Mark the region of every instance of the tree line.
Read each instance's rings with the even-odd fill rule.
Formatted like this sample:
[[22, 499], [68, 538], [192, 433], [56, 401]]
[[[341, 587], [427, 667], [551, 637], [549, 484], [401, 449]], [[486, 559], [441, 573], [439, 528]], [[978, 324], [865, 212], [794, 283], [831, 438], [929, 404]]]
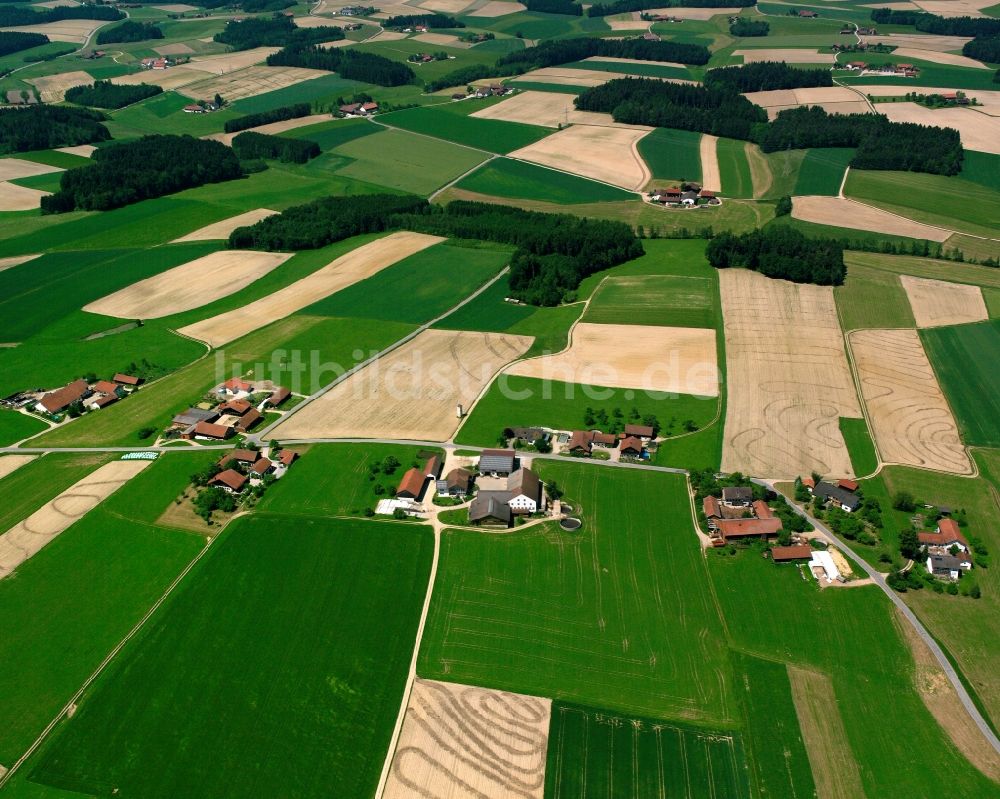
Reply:
[[751, 92], [801, 88], [829, 87], [834, 85], [829, 69], [804, 69], [792, 67], [783, 62], [760, 62], [750, 64], [712, 69], [706, 72], [704, 79], [705, 86], [725, 88], [739, 92]]
[[963, 46], [962, 52], [964, 56], [986, 62], [993, 63], [1000, 63], [1000, 35], [993, 36], [983, 36], [975, 38]]
[[304, 163], [320, 155], [321, 149], [316, 142], [246, 131], [235, 136], [232, 142], [232, 147], [237, 156], [242, 160], [265, 159], [274, 159], [288, 163]]
[[121, 24], [100, 32], [96, 39], [97, 44], [124, 43], [163, 39], [165, 34], [155, 23], [139, 23], [131, 20], [127, 20]]
[[222, 32], [215, 34], [214, 41], [228, 45], [237, 50], [246, 50], [264, 46], [283, 47], [340, 40], [344, 38], [343, 29], [335, 26], [324, 26], [312, 28], [301, 28], [295, 25], [292, 19], [279, 14], [272, 17], [262, 17], [245, 19], [241, 22], [230, 21]]
[[224, 124], [224, 129], [226, 133], [236, 132], [276, 122], [309, 116], [312, 110], [308, 103], [300, 103], [281, 107], [266, 111], [250, 114], [228, 120]]
[[110, 6], [96, 5], [82, 5], [76, 6], [57, 7], [40, 11], [19, 7], [0, 7], [0, 27], [7, 27], [33, 25], [38, 25], [72, 19], [90, 19], [104, 21], [113, 21], [125, 19], [124, 13]]
[[399, 15], [388, 18], [382, 25], [386, 28], [410, 28], [421, 25], [425, 26], [430, 29], [441, 29], [464, 28], [466, 24], [455, 18], [447, 15], [436, 13], [429, 13], [420, 15]]
[[148, 84], [126, 85], [113, 84], [109, 81], [97, 81], [91, 86], [82, 85], [69, 88], [65, 94], [65, 99], [70, 102], [82, 105], [108, 109], [115, 109], [124, 107], [164, 92], [161, 86]]
[[233, 150], [217, 141], [196, 139], [190, 136], [156, 135], [99, 149], [92, 156], [94, 163], [62, 173], [59, 192], [41, 198], [42, 213], [61, 213], [74, 210], [107, 210], [206, 184], [226, 181], [241, 177], [243, 173], [238, 159]]
[[944, 17], [920, 11], [900, 11], [884, 8], [872, 10], [871, 15], [872, 20], [882, 25], [913, 25], [919, 31], [939, 35], [971, 37], [1000, 35], [1000, 19], [985, 17]]
[[616, 2], [594, 4], [587, 11], [588, 17], [600, 17], [622, 13], [672, 7], [720, 8], [733, 8], [750, 7], [756, 5], [756, 0], [680, 0], [679, 2], [662, 0], [616, 0]]
[[726, 232], [716, 235], [706, 247], [706, 257], [714, 268], [740, 267], [753, 270], [772, 278], [786, 279], [794, 282], [824, 285], [842, 285], [846, 274], [841, 243], [833, 239], [809, 238], [797, 230], [786, 226], [771, 226], [739, 235]]
[[267, 57], [266, 62], [269, 66], [287, 66], [317, 69], [337, 72], [344, 78], [387, 87], [405, 85], [415, 81], [416, 77], [412, 70], [404, 64], [373, 53], [337, 48], [324, 48], [313, 45], [293, 45]]
[[296, 5], [295, 0], [242, 0], [241, 5], [245, 12], [250, 13], [278, 12]]
[[735, 21], [731, 24], [729, 28], [731, 35], [739, 37], [762, 37], [768, 35], [770, 26], [768, 22], [760, 20], [755, 20], [744, 17], [737, 17]]
[[0, 56], [8, 55], [17, 52], [39, 46], [50, 42], [48, 36], [37, 33], [30, 33], [11, 31], [0, 31]]
[[0, 108], [0, 154], [31, 151], [102, 142], [111, 140], [110, 131], [101, 123], [108, 118], [100, 112], [82, 108], [42, 105], [35, 105], [23, 108]]
[[525, 5], [528, 11], [543, 13], [559, 14], [575, 16], [581, 16], [583, 12], [582, 6], [575, 3], [571, 0], [525, 0]]
[[[780, 112], [775, 120], [768, 122], [766, 112], [738, 93], [743, 81], [739, 67], [708, 71], [704, 86], [674, 84], [643, 78], [622, 78], [585, 90], [574, 101], [579, 110], [610, 113], [617, 122], [683, 129], [756, 142], [764, 152], [815, 147], [856, 147], [851, 166], [863, 169], [899, 170], [951, 175], [959, 173], [964, 154], [958, 132], [951, 129], [888, 121], [883, 115], [855, 114], [847, 115], [829, 114], [819, 106], [801, 107]], [[714, 73], [737, 75], [720, 80], [712, 77]]]

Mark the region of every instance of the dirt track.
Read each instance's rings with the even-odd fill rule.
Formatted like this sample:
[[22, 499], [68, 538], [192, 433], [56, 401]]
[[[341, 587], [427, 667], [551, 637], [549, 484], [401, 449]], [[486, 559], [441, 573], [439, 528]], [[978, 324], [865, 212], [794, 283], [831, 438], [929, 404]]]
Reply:
[[915, 329], [859, 330], [849, 334], [850, 344], [874, 439], [884, 462], [905, 464], [959, 474], [970, 474], [972, 468], [959, 436], [956, 422], [939, 386]]
[[469, 686], [418, 679], [414, 683], [405, 718], [382, 799], [409, 799], [418, 796], [428, 799], [458, 799], [462, 797], [488, 797], [492, 799], [543, 799], [551, 700]]
[[900, 280], [907, 295], [918, 327], [923, 328], [935, 327], [983, 321], [989, 317], [980, 286], [961, 284], [900, 274]]

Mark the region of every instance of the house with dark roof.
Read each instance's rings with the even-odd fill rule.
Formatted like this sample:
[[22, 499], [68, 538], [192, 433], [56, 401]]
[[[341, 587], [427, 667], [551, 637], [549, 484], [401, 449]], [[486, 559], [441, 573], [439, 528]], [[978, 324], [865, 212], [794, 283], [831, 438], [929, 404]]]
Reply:
[[232, 469], [227, 469], [214, 476], [209, 482], [210, 486], [221, 488], [227, 492], [236, 494], [242, 491], [248, 480], [248, 477]]
[[654, 430], [652, 426], [630, 424], [626, 424], [624, 430], [625, 437], [636, 437], [645, 440], [652, 439], [654, 436]]
[[481, 491], [471, 503], [469, 509], [469, 522], [474, 525], [495, 525], [510, 526], [513, 518], [512, 510], [508, 504], [506, 492]]
[[256, 408], [252, 408], [241, 416], [234, 426], [237, 431], [245, 433], [254, 427], [262, 418], [262, 414]]
[[224, 466], [232, 462], [235, 462], [248, 465], [252, 465], [262, 458], [259, 452], [254, 450], [237, 448], [225, 453], [217, 462], [219, 466]]
[[268, 398], [266, 401], [267, 405], [271, 407], [278, 407], [289, 398], [291, 393], [289, 388], [283, 387], [277, 387]]
[[641, 458], [643, 451], [643, 444], [640, 438], [629, 436], [621, 440], [618, 448], [622, 457], [628, 457]]
[[251, 476], [258, 478], [262, 478], [273, 470], [273, 463], [268, 458], [262, 457], [250, 467]]
[[609, 448], [614, 448], [618, 442], [617, 436], [597, 430], [581, 431], [573, 431], [567, 444], [567, 450], [574, 455], [590, 456], [594, 447]]
[[512, 473], [515, 469], [515, 452], [511, 450], [487, 449], [482, 451], [479, 461], [479, 470], [481, 474], [496, 476], [506, 476]]
[[966, 555], [953, 556], [949, 554], [931, 554], [927, 557], [926, 566], [928, 572], [936, 577], [953, 581], [957, 581], [962, 571], [972, 569], [972, 562]]
[[852, 492], [838, 486], [821, 480], [812, 490], [813, 496], [818, 497], [826, 504], [832, 503], [847, 512], [854, 512], [860, 507], [861, 501], [859, 497]]
[[103, 394], [95, 395], [84, 401], [85, 407], [89, 410], [99, 410], [118, 401], [119, 397], [115, 392], [108, 394]]
[[428, 460], [425, 467], [425, 476], [436, 481], [439, 475], [441, 468], [441, 461], [439, 456], [433, 455]]
[[739, 507], [745, 507], [750, 506], [753, 499], [753, 492], [751, 488], [746, 486], [739, 486], [735, 487], [724, 487], [722, 490], [722, 503], [727, 505]]
[[214, 421], [219, 417], [219, 413], [215, 410], [194, 408], [193, 407], [173, 417], [172, 422], [173, 427], [186, 429], [194, 426], [199, 422], [210, 422]]
[[549, 433], [538, 427], [514, 427], [509, 429], [510, 434], [507, 438], [513, 438], [526, 443], [533, 445], [539, 441], [543, 441], [549, 439]]
[[511, 474], [508, 479], [508, 504], [512, 512], [517, 514], [534, 513], [543, 509], [543, 495], [541, 482], [537, 475], [529, 469], [522, 467]]
[[472, 481], [472, 473], [466, 469], [460, 468], [455, 468], [448, 473], [444, 478], [437, 481], [436, 488], [438, 494], [455, 497], [461, 497], [467, 495], [471, 489]]

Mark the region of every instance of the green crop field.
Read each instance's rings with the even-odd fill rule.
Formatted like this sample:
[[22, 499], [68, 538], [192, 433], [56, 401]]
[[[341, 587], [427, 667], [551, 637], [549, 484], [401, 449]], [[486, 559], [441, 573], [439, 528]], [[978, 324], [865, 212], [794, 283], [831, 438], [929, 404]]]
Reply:
[[546, 772], [546, 798], [551, 799], [575, 799], [579, 797], [674, 797], [692, 799], [715, 796], [731, 799], [749, 799], [744, 746], [740, 734], [672, 724], [649, 718], [624, 717], [600, 710], [557, 702], [553, 703]]
[[324, 152], [335, 149], [347, 143], [383, 131], [380, 127], [367, 120], [359, 119], [343, 119], [330, 121], [291, 130], [279, 135], [289, 138], [315, 141]]
[[[444, 243], [436, 245], [419, 252], [305, 309], [305, 313], [343, 317], [352, 316], [417, 324], [424, 323], [442, 314], [494, 277], [509, 261], [511, 254], [509, 250], [463, 247]], [[407, 286], [406, 292], [400, 292], [400, 286]]]
[[910, 304], [897, 273], [868, 266], [857, 259], [864, 258], [867, 262], [869, 254], [851, 252], [845, 254], [845, 261], [848, 265], [847, 279], [843, 285], [834, 288], [834, 295], [842, 329], [846, 332], [857, 329], [878, 329], [916, 326]]
[[501, 536], [452, 530], [445, 531], [435, 592], [417, 669], [421, 675], [544, 696], [636, 715], [678, 719], [710, 725], [731, 725], [736, 712], [727, 675], [728, 657], [714, 605], [705, 587], [704, 559], [693, 529], [684, 478], [656, 473], [627, 473], [591, 465], [547, 461], [534, 464], [544, 481], [556, 480], [583, 520], [582, 530], [569, 534], [554, 526]]
[[108, 129], [117, 139], [167, 133], [200, 136], [221, 131], [226, 120], [241, 116], [234, 109], [228, 108], [209, 114], [186, 114], [182, 109], [192, 101], [188, 98], [171, 90], [139, 103], [111, 113]]
[[589, 323], [654, 325], [705, 328], [716, 328], [720, 317], [718, 286], [715, 276], [650, 275], [609, 277], [602, 282], [592, 297], [582, 320]]
[[475, 406], [455, 437], [458, 443], [492, 447], [505, 427], [542, 426], [565, 430], [584, 428], [587, 407], [597, 411], [604, 409], [610, 419], [616, 407], [627, 417], [635, 407], [641, 416], [654, 414], [663, 428], [661, 435], [676, 435], [682, 431], [682, 424], [689, 419], [699, 427], [704, 427], [715, 417], [718, 400], [688, 395], [677, 395], [663, 398], [640, 390], [609, 388], [501, 374]]
[[964, 444], [994, 447], [1000, 446], [1000, 375], [995, 367], [1000, 354], [1000, 319], [972, 324], [920, 330], [920, 335], [942, 388], [959, 423]]
[[728, 197], [749, 198], [754, 196], [754, 191], [750, 168], [746, 153], [746, 143], [739, 140], [720, 138], [717, 145], [717, 156], [721, 178], [722, 188], [722, 193]]
[[110, 455], [99, 453], [75, 454], [54, 453], [46, 455], [22, 466], [0, 481], [0, 531], [5, 532], [17, 523], [25, 518], [70, 486], [112, 458]]
[[408, 109], [379, 116], [378, 123], [496, 153], [506, 153], [531, 144], [551, 134], [552, 130], [536, 126], [491, 119], [481, 119], [449, 112], [435, 108], [426, 107]]
[[665, 128], [656, 128], [638, 142], [638, 151], [648, 166], [655, 180], [680, 180], [700, 181], [702, 177], [700, 154], [701, 133]]
[[980, 265], [958, 264], [937, 259], [850, 251], [845, 253], [845, 261], [849, 272], [859, 266], [899, 274], [906, 274], [922, 277], [981, 286], [985, 288], [1000, 289], [1000, 270]]
[[340, 796], [365, 796], [374, 790], [400, 702], [431, 562], [432, 541], [427, 528], [414, 528], [401, 535], [397, 525], [376, 522], [290, 519], [279, 516], [257, 516], [236, 521], [188, 579], [185, 587], [94, 688], [30, 774], [35, 782], [87, 793], [120, 792], [144, 797], [309, 795], [325, 791]]
[[959, 175], [962, 179], [977, 183], [990, 189], [1000, 192], [1000, 155], [975, 151], [966, 149], [964, 153], [962, 169]]
[[[263, 497], [259, 505], [261, 510], [293, 516], [324, 517], [342, 515], [360, 516], [366, 508], [373, 508], [378, 500], [392, 496], [406, 470], [414, 465], [424, 466], [427, 457], [421, 458], [422, 448], [374, 444], [325, 444], [309, 446], [305, 457], [300, 458], [288, 474]], [[371, 471], [372, 464], [381, 464], [387, 456], [395, 457], [401, 465], [390, 475], [381, 469], [377, 474]], [[377, 486], [381, 486], [384, 493], [377, 493]]]
[[[16, 576], [0, 581], [0, 620], [5, 632], [0, 638], [0, 656], [5, 666], [0, 672], [0, 688], [5, 698], [0, 709], [0, 758], [10, 764], [22, 753], [84, 681], [202, 547], [203, 541], [197, 537], [158, 527], [152, 523], [188, 482], [188, 476], [214, 458], [203, 452], [164, 455], [18, 568]], [[55, 476], [61, 488], [71, 462], [67, 456], [47, 455], [45, 477]], [[26, 466], [1, 482], [0, 486], [32, 471], [38, 481], [40, 462]], [[94, 469], [96, 457], [91, 454], [86, 472]]]
[[865, 419], [858, 419], [842, 417], [839, 420], [839, 426], [848, 449], [853, 469], [856, 475], [861, 476], [872, 474], [878, 467], [879, 462], [869, 430]]
[[818, 195], [837, 196], [846, 170], [855, 152], [853, 148], [811, 148], [805, 153], [792, 194], [799, 195]]
[[337, 154], [351, 160], [337, 170], [340, 175], [398, 190], [426, 195], [479, 164], [489, 156], [484, 152], [424, 137], [414, 136], [398, 130], [386, 130], [373, 136], [369, 136], [346, 143], [338, 148]]
[[457, 183], [456, 188], [491, 196], [573, 204], [621, 201], [635, 199], [635, 194], [618, 188], [584, 178], [521, 161], [499, 158], [490, 161]]
[[332, 74], [306, 81], [284, 88], [235, 101], [231, 108], [241, 114], [257, 113], [301, 102], [311, 102], [331, 103], [339, 96], [349, 96], [369, 88], [367, 84], [342, 78], [338, 75]]
[[845, 188], [845, 195], [888, 210], [918, 221], [976, 235], [996, 237], [1000, 235], [1000, 191], [959, 178], [911, 172], [894, 172], [851, 170]]
[[19, 441], [46, 429], [47, 425], [42, 421], [26, 415], [11, 411], [0, 411], [0, 446], [9, 446]]

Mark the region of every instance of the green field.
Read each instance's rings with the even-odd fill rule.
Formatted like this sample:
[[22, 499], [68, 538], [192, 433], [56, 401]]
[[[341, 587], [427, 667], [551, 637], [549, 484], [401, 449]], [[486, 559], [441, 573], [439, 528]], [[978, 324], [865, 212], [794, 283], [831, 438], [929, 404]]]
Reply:
[[965, 150], [960, 177], [965, 180], [977, 183], [995, 191], [1000, 191], [1000, 155], [969, 150]]
[[853, 148], [811, 148], [805, 154], [792, 195], [818, 195], [837, 196], [846, 170], [854, 154]]
[[479, 164], [489, 156], [483, 152], [425, 137], [415, 136], [396, 130], [386, 130], [373, 136], [369, 136], [346, 143], [338, 148], [337, 154], [348, 159], [337, 171], [340, 175], [402, 191], [426, 195]]
[[554, 526], [501, 536], [451, 530], [444, 533], [437, 581], [418, 666], [420, 675], [539, 695], [629, 714], [670, 718], [709, 725], [732, 725], [736, 712], [727, 675], [728, 656], [713, 601], [704, 588], [704, 558], [693, 530], [684, 478], [647, 472], [633, 473], [590, 465], [547, 461], [534, 464], [544, 480], [556, 480], [575, 509], [580, 508], [584, 527], [569, 534]]
[[638, 144], [639, 153], [648, 166], [655, 180], [700, 181], [702, 177], [700, 155], [701, 133], [667, 128], [657, 128], [641, 139]]
[[858, 419], [842, 417], [839, 420], [839, 426], [848, 449], [854, 473], [859, 476], [872, 474], [878, 467], [879, 463], [872, 439], [865, 419]]
[[963, 442], [968, 445], [1000, 447], [1000, 374], [995, 366], [1000, 355], [1000, 319], [979, 323], [921, 330], [920, 335], [939, 382], [958, 421]]
[[550, 129], [535, 126], [492, 119], [481, 119], [449, 112], [436, 108], [427, 107], [408, 109], [378, 116], [378, 123], [496, 153], [506, 153], [531, 144], [553, 133]]
[[[0, 672], [0, 689], [5, 697], [0, 709], [0, 758], [7, 763], [14, 762], [105, 657], [205, 543], [198, 537], [158, 527], [153, 523], [188, 482], [188, 476], [214, 458], [207, 452], [184, 453], [163, 456], [17, 569], [16, 576], [0, 581], [0, 622], [5, 632], [0, 638], [0, 656], [5, 666]], [[55, 477], [61, 490], [71, 462], [67, 456], [48, 455], [40, 462], [28, 465], [1, 482], [0, 487], [34, 471], [34, 476]], [[86, 471], [94, 469], [95, 456], [90, 455]], [[47, 472], [36, 468], [47, 462]]]
[[1000, 270], [985, 266], [955, 263], [937, 259], [850, 251], [845, 253], [845, 261], [849, 272], [859, 266], [899, 274], [903, 274], [980, 286], [984, 288], [1000, 289]]
[[[511, 253], [505, 250], [465, 247], [442, 243], [423, 250], [307, 308], [304, 312], [320, 315], [376, 319], [417, 324], [424, 323], [445, 312], [492, 278], [508, 263]], [[407, 286], [406, 291], [400, 292], [401, 286]]]
[[635, 194], [618, 188], [577, 176], [521, 161], [499, 158], [490, 161], [457, 183], [456, 188], [492, 196], [571, 204], [624, 201], [635, 199]]
[[557, 702], [552, 706], [546, 774], [546, 798], [551, 799], [575, 799], [579, 797], [676, 797], [680, 799], [700, 799], [708, 795], [730, 799], [749, 799], [750, 792], [746, 774], [746, 761], [742, 735], [666, 723], [653, 719], [620, 716], [600, 710]]
[[257, 113], [301, 102], [314, 102], [331, 103], [339, 96], [349, 96], [367, 88], [367, 84], [342, 78], [338, 75], [332, 74], [306, 81], [284, 88], [235, 101], [232, 108], [241, 114]]
[[[361, 516], [365, 508], [374, 508], [378, 499], [391, 497], [405, 472], [412, 465], [424, 466], [427, 456], [421, 458], [422, 448], [374, 444], [325, 444], [310, 446], [305, 454], [279, 483], [266, 493], [259, 505], [261, 510], [290, 516], [321, 517], [344, 515]], [[373, 476], [371, 464], [380, 464], [390, 454], [401, 464], [392, 475], [381, 471]], [[381, 484], [386, 493], [377, 494], [375, 488]]]
[[431, 562], [432, 540], [427, 528], [412, 528], [402, 535], [397, 525], [376, 522], [291, 519], [279, 516], [256, 516], [236, 521], [186, 581], [184, 589], [99, 681], [32, 770], [32, 781], [92, 794], [119, 792], [148, 798], [202, 795], [220, 797], [315, 795], [364, 796], [374, 790], [400, 702]]
[[976, 235], [1000, 237], [1000, 191], [954, 177], [918, 173], [851, 170], [845, 188], [845, 195], [888, 210], [918, 221]]
[[560, 68], [575, 68], [593, 71], [600, 71], [632, 76], [642, 76], [691, 80], [694, 74], [687, 68], [662, 64], [638, 63], [622, 63], [610, 61], [593, 60], [566, 64]]
[[615, 408], [619, 408], [627, 417], [633, 408], [638, 408], [640, 415], [654, 414], [663, 428], [661, 435], [667, 436], [681, 434], [683, 421], [692, 420], [701, 428], [713, 420], [717, 409], [717, 399], [687, 395], [677, 395], [661, 398], [641, 390], [610, 388], [501, 374], [475, 406], [455, 437], [457, 443], [493, 447], [504, 427], [543, 426], [561, 430], [584, 429], [586, 408], [604, 409], [610, 418]]
[[359, 119], [344, 119], [320, 123], [291, 130], [279, 135], [289, 138], [308, 140], [316, 142], [324, 152], [335, 149], [347, 143], [383, 131], [380, 127], [367, 120]]
[[705, 328], [716, 328], [720, 317], [717, 278], [712, 276], [651, 275], [610, 277], [602, 282], [592, 297], [582, 321], [591, 323], [651, 325]]
[[842, 329], [846, 332], [857, 329], [878, 329], [916, 326], [910, 305], [897, 273], [867, 265], [873, 259], [877, 263], [879, 256], [872, 259], [869, 253], [845, 253], [845, 261], [848, 266], [847, 278], [843, 285], [834, 288], [834, 295]]
[[12, 411], [0, 411], [0, 446], [9, 446], [23, 439], [40, 432], [46, 429], [47, 425], [42, 421], [29, 416]]
[[754, 188], [746, 152], [746, 142], [732, 139], [719, 138], [717, 146], [717, 155], [721, 178], [722, 192], [725, 196], [741, 198], [752, 198], [754, 194]]

